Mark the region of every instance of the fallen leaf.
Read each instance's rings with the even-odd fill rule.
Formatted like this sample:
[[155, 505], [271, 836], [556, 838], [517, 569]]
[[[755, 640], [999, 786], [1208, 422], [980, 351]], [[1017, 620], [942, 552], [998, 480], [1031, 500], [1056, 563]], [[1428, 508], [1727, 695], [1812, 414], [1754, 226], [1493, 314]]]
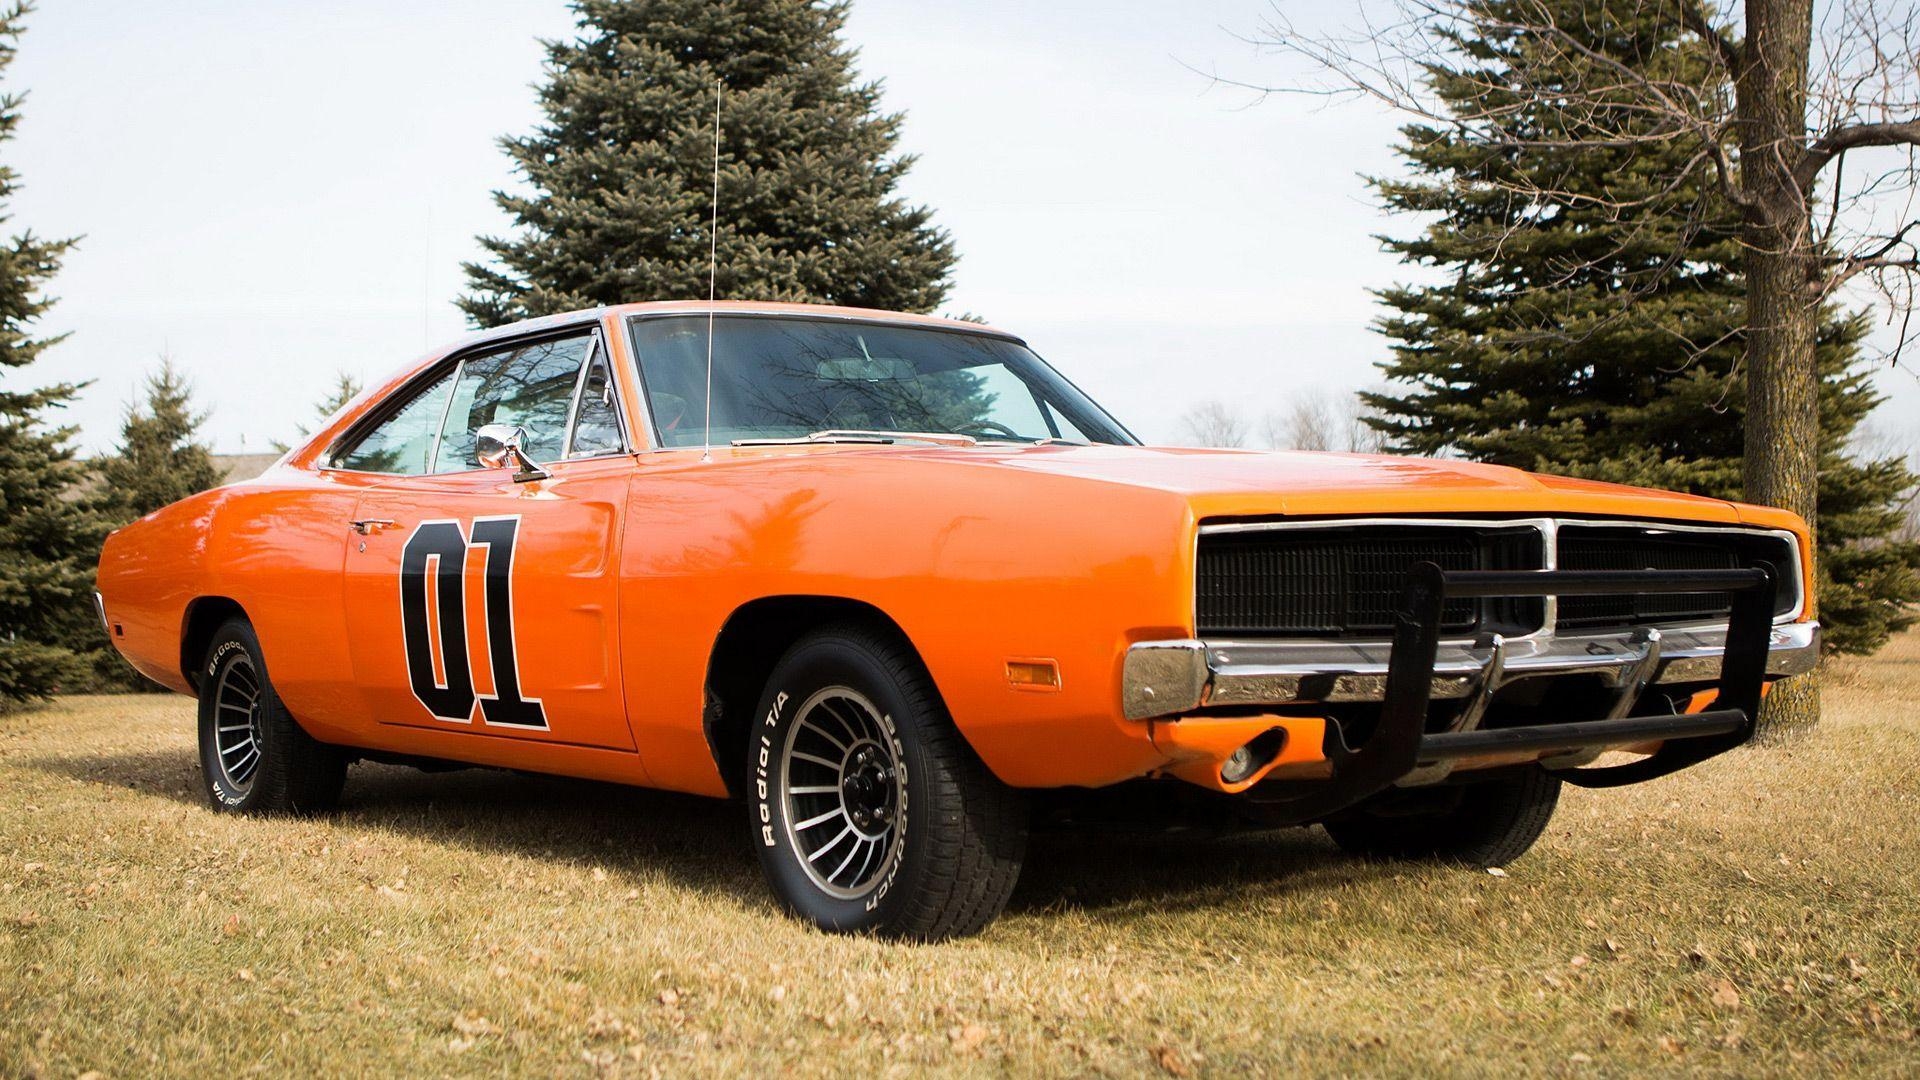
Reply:
[[452, 1023], [453, 1028], [461, 1034], [472, 1039], [498, 1030], [486, 1016], [473, 1013], [455, 1014]]
[[1153, 1055], [1156, 1064], [1169, 1075], [1183, 1078], [1191, 1075], [1191, 1070], [1178, 1053], [1171, 1046], [1161, 1045], [1154, 1048]]
[[604, 882], [608, 880], [608, 875], [606, 871], [599, 867], [594, 867], [591, 872], [591, 877], [594, 882]]
[[1718, 981], [1712, 997], [1713, 1004], [1731, 1010], [1736, 1010], [1740, 1007], [1741, 1001], [1739, 992], [1729, 980], [1723, 978]]
[[250, 969], [244, 968], [239, 968], [235, 973], [237, 978], [243, 982], [251, 982], [255, 981], [255, 975]]
[[972, 1052], [988, 1037], [988, 1029], [976, 1023], [969, 1023], [964, 1025], [950, 1029], [948, 1034], [954, 1049], [958, 1052]]
[[678, 1005], [680, 999], [680, 995], [676, 989], [668, 988], [660, 991], [658, 995], [659, 1002], [664, 1006], [673, 1007]]
[[587, 1033], [590, 1037], [599, 1038], [618, 1036], [627, 1032], [628, 1026], [615, 1015], [602, 1008], [595, 1008], [589, 1017], [586, 1026]]

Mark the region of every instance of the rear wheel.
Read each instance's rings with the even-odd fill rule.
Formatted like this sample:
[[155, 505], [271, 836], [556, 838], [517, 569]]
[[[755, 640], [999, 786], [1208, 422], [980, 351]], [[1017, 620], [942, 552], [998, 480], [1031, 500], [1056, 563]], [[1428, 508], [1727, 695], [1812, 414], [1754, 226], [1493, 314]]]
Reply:
[[1396, 813], [1394, 801], [1359, 808], [1323, 825], [1339, 846], [1352, 853], [1382, 858], [1439, 860], [1481, 867], [1501, 867], [1525, 854], [1543, 834], [1555, 808], [1563, 781], [1543, 769], [1530, 768], [1504, 776], [1431, 793], [1443, 798], [1443, 806]]
[[798, 643], [775, 667], [756, 714], [747, 745], [750, 826], [768, 882], [784, 908], [824, 929], [928, 940], [975, 933], [999, 914], [1011, 893], [1024, 855], [1027, 822], [1024, 796], [995, 778], [961, 738], [918, 659], [898, 636], [860, 625], [818, 631]]
[[271, 684], [256, 634], [245, 620], [229, 620], [215, 633], [200, 674], [199, 743], [203, 780], [215, 810], [255, 813], [311, 813], [333, 808], [343, 785], [347, 761], [339, 750], [310, 738], [285, 708]]

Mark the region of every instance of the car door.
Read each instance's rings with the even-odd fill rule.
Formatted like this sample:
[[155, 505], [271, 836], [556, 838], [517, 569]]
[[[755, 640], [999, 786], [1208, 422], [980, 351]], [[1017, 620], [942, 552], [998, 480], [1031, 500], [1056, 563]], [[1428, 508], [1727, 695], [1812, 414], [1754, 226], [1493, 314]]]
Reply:
[[[344, 593], [354, 677], [378, 722], [500, 737], [632, 750], [617, 658], [617, 562], [625, 502], [633, 469], [605, 349], [596, 328], [578, 329], [468, 352], [394, 417], [413, 409], [420, 418], [395, 440], [369, 439], [342, 457], [347, 468], [359, 457], [380, 466], [387, 442], [397, 442], [408, 466], [360, 496], [344, 561]], [[499, 422], [523, 429], [525, 455], [545, 468], [545, 478], [517, 481], [515, 467], [485, 468], [475, 459], [475, 430]], [[437, 405], [441, 415], [430, 441], [417, 434]]]

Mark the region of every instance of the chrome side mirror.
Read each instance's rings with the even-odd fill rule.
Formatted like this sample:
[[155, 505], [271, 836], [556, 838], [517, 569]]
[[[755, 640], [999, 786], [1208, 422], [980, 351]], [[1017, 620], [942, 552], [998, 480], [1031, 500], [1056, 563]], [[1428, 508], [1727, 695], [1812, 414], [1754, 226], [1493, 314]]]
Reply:
[[526, 454], [523, 447], [527, 434], [524, 428], [514, 425], [496, 423], [484, 425], [475, 431], [475, 458], [482, 466], [491, 469], [518, 466], [512, 480], [517, 483], [546, 479], [550, 474], [532, 461]]

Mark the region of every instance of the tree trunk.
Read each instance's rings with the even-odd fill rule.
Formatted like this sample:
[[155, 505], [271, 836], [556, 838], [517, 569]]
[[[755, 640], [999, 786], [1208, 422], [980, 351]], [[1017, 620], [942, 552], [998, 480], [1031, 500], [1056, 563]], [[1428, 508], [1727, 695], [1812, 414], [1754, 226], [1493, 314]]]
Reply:
[[[1750, 501], [1795, 511], [1813, 527], [1817, 502], [1819, 443], [1814, 335], [1819, 305], [1811, 287], [1814, 266], [1809, 193], [1801, 189], [1793, 173], [1804, 152], [1812, 0], [1747, 0], [1745, 62], [1736, 80], [1740, 146], [1740, 186], [1752, 203], [1745, 211], [1747, 310], [1747, 376], [1744, 475], [1745, 497]], [[1771, 740], [1819, 721], [1818, 686], [1811, 676], [1776, 685], [1761, 716], [1761, 738]]]
[[[1802, 259], [1754, 247], [1747, 256], [1748, 324], [1744, 489], [1748, 501], [1789, 509], [1806, 519], [1810, 532], [1815, 526], [1819, 459], [1813, 314], [1805, 299], [1807, 277]], [[1773, 742], [1819, 722], [1817, 672], [1775, 684], [1761, 715], [1759, 738]], [[1817, 614], [1816, 597], [1808, 596], [1809, 613]]]

